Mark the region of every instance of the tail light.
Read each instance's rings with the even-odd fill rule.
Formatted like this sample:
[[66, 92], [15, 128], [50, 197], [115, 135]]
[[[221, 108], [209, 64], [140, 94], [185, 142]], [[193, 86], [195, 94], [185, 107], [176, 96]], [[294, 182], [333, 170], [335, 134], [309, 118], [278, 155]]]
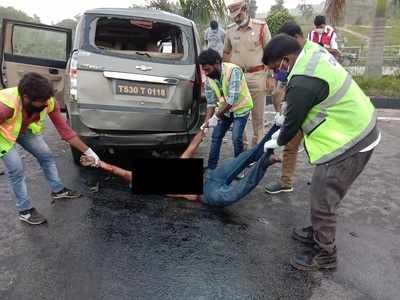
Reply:
[[77, 54], [76, 52], [72, 54], [70, 65], [70, 71], [69, 75], [70, 81], [70, 95], [72, 100], [77, 101], [78, 99], [77, 91], [78, 83], [78, 65]]

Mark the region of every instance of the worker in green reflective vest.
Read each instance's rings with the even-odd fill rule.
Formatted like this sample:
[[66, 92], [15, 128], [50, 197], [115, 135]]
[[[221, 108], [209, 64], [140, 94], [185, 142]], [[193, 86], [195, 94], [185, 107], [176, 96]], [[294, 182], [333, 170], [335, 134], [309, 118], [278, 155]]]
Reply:
[[380, 139], [380, 133], [377, 128], [377, 121], [376, 111], [372, 103], [348, 73], [327, 50], [315, 43], [310, 42], [302, 47], [293, 37], [285, 34], [279, 34], [272, 39], [264, 49], [263, 62], [269, 68], [275, 71], [288, 71], [286, 98], [287, 106], [284, 123], [277, 139], [265, 142], [264, 149], [273, 149], [288, 143], [296, 134], [301, 129], [304, 135], [304, 145], [310, 162], [316, 166], [313, 175], [311, 185], [311, 226], [294, 229], [292, 233], [293, 238], [300, 241], [313, 246], [314, 251], [294, 256], [291, 260], [291, 264], [297, 269], [306, 270], [335, 269], [337, 265], [337, 253], [335, 240], [336, 230], [336, 211], [339, 204], [352, 184], [364, 169]]
[[48, 115], [61, 137], [73, 147], [98, 162], [99, 158], [95, 152], [84, 143], [68, 125], [60, 112], [60, 107], [54, 97], [54, 90], [51, 82], [38, 73], [26, 73], [19, 82], [18, 87], [11, 87], [0, 91], [0, 159], [4, 164], [11, 189], [15, 196], [19, 219], [31, 225], [38, 225], [46, 222], [46, 218], [32, 206], [31, 198], [28, 192], [23, 162], [16, 146], [18, 144], [33, 155], [39, 162], [52, 191], [51, 196], [53, 200], [78, 198], [82, 195], [78, 192], [66, 188], [60, 178], [53, 153], [43, 138], [45, 120]]

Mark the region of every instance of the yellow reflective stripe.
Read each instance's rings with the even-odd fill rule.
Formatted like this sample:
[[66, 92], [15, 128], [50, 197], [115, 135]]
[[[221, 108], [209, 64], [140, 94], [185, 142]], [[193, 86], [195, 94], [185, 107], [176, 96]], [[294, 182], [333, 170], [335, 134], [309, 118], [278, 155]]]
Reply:
[[320, 50], [313, 53], [308, 63], [304, 72], [304, 76], [305, 75], [313, 76], [318, 65], [321, 57], [324, 52], [323, 49], [320, 49]]
[[324, 121], [327, 115], [327, 110], [331, 107], [337, 104], [346, 94], [350, 89], [353, 81], [351, 76], [348, 72], [347, 75], [342, 85], [335, 94], [327, 98], [319, 104], [321, 111], [317, 115], [317, 116], [302, 126], [303, 132], [307, 134], [314, 130], [314, 129]]
[[322, 164], [328, 162], [334, 158], [342, 154], [354, 146], [367, 136], [374, 128], [376, 126], [377, 118], [377, 112], [378, 111], [374, 110], [372, 117], [368, 125], [359, 136], [355, 139], [351, 140], [346, 144], [341, 147], [335, 151], [326, 155], [315, 161], [314, 161], [310, 163], [317, 164]]
[[302, 125], [302, 129], [305, 134], [309, 134], [325, 120], [326, 116], [325, 112], [322, 112], [322, 111], [318, 113], [317, 116], [308, 122], [306, 124]]

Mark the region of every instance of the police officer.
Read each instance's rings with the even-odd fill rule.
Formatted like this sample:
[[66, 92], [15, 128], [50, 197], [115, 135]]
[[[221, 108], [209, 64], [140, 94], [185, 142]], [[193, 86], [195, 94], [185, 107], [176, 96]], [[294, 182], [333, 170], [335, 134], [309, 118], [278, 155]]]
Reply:
[[294, 37], [284, 34], [279, 34], [269, 42], [264, 51], [263, 62], [274, 71], [285, 70], [289, 72], [286, 93], [287, 110], [283, 126], [277, 139], [266, 142], [264, 149], [272, 149], [288, 143], [301, 129], [304, 135], [304, 145], [311, 163], [316, 165], [312, 178], [311, 189], [311, 226], [295, 229], [292, 233], [293, 238], [302, 242], [313, 246], [313, 251], [294, 256], [291, 261], [292, 266], [301, 270], [335, 269], [337, 265], [337, 253], [335, 240], [336, 230], [336, 209], [352, 184], [364, 169], [371, 156], [374, 148], [379, 144], [380, 134], [377, 128], [377, 118], [374, 106], [350, 75], [333, 57], [326, 49], [315, 43], [305, 43], [303, 48]]
[[[253, 19], [250, 18], [247, 2], [243, 0], [232, 0], [227, 6], [231, 17], [235, 23], [229, 25], [226, 31], [224, 49], [224, 61], [230, 62], [242, 68], [254, 103], [254, 107], [251, 114], [253, 129], [252, 146], [254, 146], [261, 140], [264, 135], [264, 113], [267, 90], [267, 76], [270, 74], [265, 71], [265, 67], [262, 62], [263, 48], [271, 38], [270, 32], [266, 22]], [[244, 138], [246, 144], [247, 139], [245, 133]]]

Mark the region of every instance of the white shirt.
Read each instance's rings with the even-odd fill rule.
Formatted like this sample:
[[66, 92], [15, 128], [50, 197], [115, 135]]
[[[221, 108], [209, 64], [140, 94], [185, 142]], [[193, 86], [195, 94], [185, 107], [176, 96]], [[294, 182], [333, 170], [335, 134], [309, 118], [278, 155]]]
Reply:
[[366, 152], [370, 151], [376, 147], [380, 142], [381, 138], [381, 134], [380, 131], [377, 139], [378, 140], [376, 140], [371, 144], [365, 148], [360, 151], [361, 152]]

